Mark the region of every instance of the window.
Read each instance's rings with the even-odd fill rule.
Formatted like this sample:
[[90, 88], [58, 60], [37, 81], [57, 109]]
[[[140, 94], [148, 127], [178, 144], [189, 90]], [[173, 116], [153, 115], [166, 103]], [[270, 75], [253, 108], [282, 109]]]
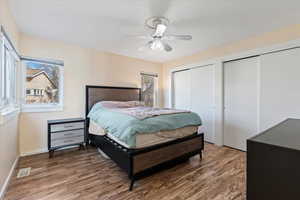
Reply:
[[1, 45], [0, 54], [0, 84], [1, 82], [0, 89], [0, 112], [5, 112], [11, 109], [15, 109], [18, 105], [17, 94], [17, 79], [19, 68], [18, 70], [19, 62], [19, 57], [12, 44], [5, 33], [2, 27], [1, 28], [1, 36], [0, 47]]
[[41, 98], [46, 96], [48, 94], [45, 94], [45, 90], [43, 89], [26, 89], [26, 98], [27, 100], [33, 97], [29, 97], [31, 96], [40, 96]]
[[22, 110], [26, 112], [45, 111], [53, 111], [62, 110], [63, 94], [63, 63], [59, 61], [53, 61], [43, 60], [23, 57], [22, 61], [24, 72], [24, 102]]
[[158, 80], [158, 76], [157, 74], [145, 73], [141, 73], [141, 87], [142, 89], [141, 94], [141, 98], [144, 102], [146, 106], [151, 106], [149, 107], [157, 106]]

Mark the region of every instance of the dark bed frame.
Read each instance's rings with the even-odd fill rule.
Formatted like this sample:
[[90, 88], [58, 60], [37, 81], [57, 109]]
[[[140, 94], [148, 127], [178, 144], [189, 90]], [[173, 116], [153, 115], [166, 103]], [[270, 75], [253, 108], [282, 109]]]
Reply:
[[131, 191], [135, 181], [163, 169], [169, 168], [179, 163], [186, 161], [191, 157], [199, 154], [202, 160], [202, 152], [204, 148], [204, 134], [195, 133], [189, 136], [163, 143], [140, 149], [128, 149], [106, 136], [100, 136], [89, 134], [89, 120], [87, 116], [90, 110], [94, 104], [100, 101], [137, 101], [141, 100], [141, 92], [140, 88], [120, 87], [98, 86], [86, 85], [86, 130], [88, 143], [93, 145], [99, 148], [107, 155], [121, 168], [127, 173], [130, 180], [131, 180], [129, 190]]

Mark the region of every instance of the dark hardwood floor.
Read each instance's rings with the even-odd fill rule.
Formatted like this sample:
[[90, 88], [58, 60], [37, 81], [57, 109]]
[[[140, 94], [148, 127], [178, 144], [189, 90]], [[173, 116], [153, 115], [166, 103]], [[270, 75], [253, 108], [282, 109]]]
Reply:
[[[54, 158], [49, 159], [47, 154], [42, 154], [20, 158], [18, 167], [13, 177], [4, 200], [72, 200], [76, 199], [85, 200], [133, 200], [137, 199], [164, 200], [245, 200], [245, 153], [225, 147], [217, 147], [210, 144], [206, 144], [202, 162], [198, 156], [193, 157], [190, 161], [148, 177], [137, 182], [133, 191], [129, 193], [128, 188], [129, 181], [127, 177], [112, 161], [105, 159], [93, 148], [86, 150], [79, 151], [75, 149], [62, 151], [55, 154]], [[32, 167], [31, 175], [27, 177], [17, 179], [16, 174], [17, 170], [26, 167]]]

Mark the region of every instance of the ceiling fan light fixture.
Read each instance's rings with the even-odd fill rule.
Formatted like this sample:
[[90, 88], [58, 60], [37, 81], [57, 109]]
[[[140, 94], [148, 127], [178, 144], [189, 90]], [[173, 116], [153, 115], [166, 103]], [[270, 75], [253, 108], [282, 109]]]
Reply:
[[166, 34], [167, 29], [169, 24], [169, 20], [167, 18], [163, 17], [151, 17], [146, 20], [145, 25], [147, 27], [153, 30], [152, 34], [147, 37], [146, 35], [146, 40], [149, 36], [150, 37], [148, 43], [147, 43], [142, 47], [138, 49], [140, 50], [149, 49], [159, 51], [163, 51], [170, 52], [174, 49], [172, 47], [168, 42], [168, 41], [173, 40], [191, 40], [193, 36], [189, 35], [182, 35]]
[[150, 48], [153, 50], [157, 50], [161, 51], [164, 50], [164, 47], [160, 39], [155, 39], [151, 45]]
[[153, 16], [155, 17], [151, 17], [147, 19], [146, 18], [145, 25], [146, 27], [152, 29], [156, 29], [157, 25], [160, 24], [165, 24], [163, 25], [168, 26], [169, 22], [169, 20], [167, 18], [163, 17]]
[[154, 36], [158, 37], [162, 37], [164, 34], [167, 28], [167, 26], [163, 24], [158, 24], [156, 28], [156, 30], [154, 34]]

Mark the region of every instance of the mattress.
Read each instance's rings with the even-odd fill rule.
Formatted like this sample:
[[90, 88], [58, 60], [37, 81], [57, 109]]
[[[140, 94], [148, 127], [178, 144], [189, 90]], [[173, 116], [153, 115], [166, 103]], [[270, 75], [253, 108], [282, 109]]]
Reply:
[[[173, 140], [191, 135], [197, 132], [201, 129], [201, 127], [195, 126], [186, 126], [188, 127], [179, 128], [174, 130], [168, 131], [162, 131], [151, 133], [140, 133], [136, 135], [136, 143], [135, 147], [131, 147], [131, 150], [132, 149], [136, 149], [143, 148], [151, 146], [162, 143], [168, 142]], [[130, 148], [128, 145], [118, 139], [108, 132], [107, 132], [97, 124], [92, 121], [90, 123], [89, 129], [89, 133], [95, 135], [103, 136], [106, 135], [121, 145], [127, 148]]]

